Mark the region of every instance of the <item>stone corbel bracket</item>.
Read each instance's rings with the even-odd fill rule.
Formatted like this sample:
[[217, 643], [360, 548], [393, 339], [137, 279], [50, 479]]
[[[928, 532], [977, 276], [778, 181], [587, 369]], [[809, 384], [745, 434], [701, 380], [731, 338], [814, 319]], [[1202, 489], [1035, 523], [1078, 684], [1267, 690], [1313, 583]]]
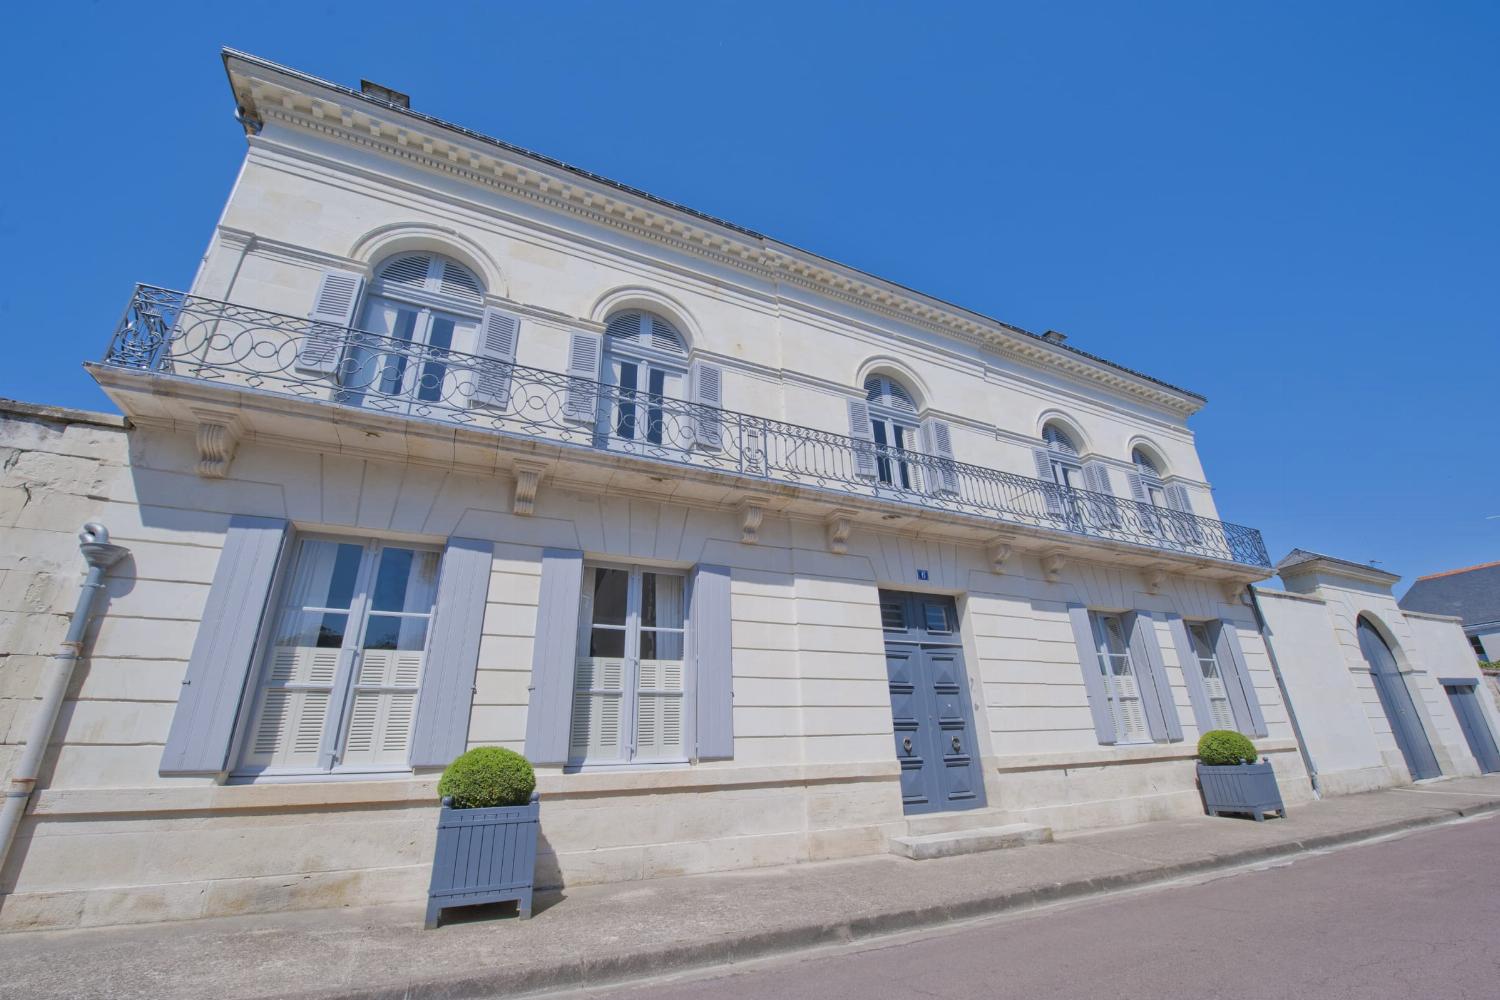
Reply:
[[1159, 594], [1167, 576], [1167, 567], [1160, 565], [1152, 565], [1144, 568], [1142, 572], [1147, 593], [1154, 595]]
[[1234, 606], [1243, 605], [1246, 586], [1243, 582], [1232, 580], [1222, 580], [1220, 586], [1225, 603]]
[[545, 463], [522, 460], [518, 460], [513, 463], [512, 469], [515, 479], [515, 486], [512, 507], [512, 513], [521, 516], [530, 516], [534, 513], [536, 495], [547, 467]]
[[235, 414], [218, 411], [193, 409], [193, 415], [197, 420], [195, 439], [198, 456], [196, 471], [200, 477], [211, 479], [222, 479], [227, 475], [243, 433], [243, 425]]
[[856, 515], [855, 511], [844, 509], [836, 509], [827, 515], [825, 522], [827, 530], [827, 546], [830, 552], [841, 555], [846, 554], [848, 550], [848, 541], [853, 525], [853, 519]]
[[739, 504], [739, 509], [742, 519], [742, 543], [749, 545], [759, 544], [758, 532], [763, 521], [766, 510], [768, 498], [763, 496], [751, 494], [744, 497]]
[[1042, 555], [1041, 560], [1041, 566], [1047, 582], [1056, 583], [1060, 581], [1062, 572], [1066, 564], [1066, 555], [1061, 552], [1053, 552]]
[[1003, 575], [1005, 571], [1005, 564], [1015, 554], [1011, 539], [1007, 536], [999, 536], [989, 541], [986, 551], [990, 564], [991, 572], [997, 575]]

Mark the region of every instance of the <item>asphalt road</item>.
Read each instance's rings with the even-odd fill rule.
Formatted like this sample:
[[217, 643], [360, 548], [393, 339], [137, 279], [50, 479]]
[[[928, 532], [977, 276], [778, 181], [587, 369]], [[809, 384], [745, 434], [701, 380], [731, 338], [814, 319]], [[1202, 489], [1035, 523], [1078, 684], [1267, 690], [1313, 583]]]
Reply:
[[1490, 818], [1303, 859], [1277, 867], [1228, 875], [1201, 884], [1173, 886], [974, 924], [957, 929], [760, 963], [685, 979], [568, 994], [598, 1000], [678, 1000], [711, 996], [715, 1000], [929, 1000], [933, 998], [1090, 998], [1164, 1000], [1215, 997], [1323, 1000], [1394, 998], [1500, 998], [1500, 818]]

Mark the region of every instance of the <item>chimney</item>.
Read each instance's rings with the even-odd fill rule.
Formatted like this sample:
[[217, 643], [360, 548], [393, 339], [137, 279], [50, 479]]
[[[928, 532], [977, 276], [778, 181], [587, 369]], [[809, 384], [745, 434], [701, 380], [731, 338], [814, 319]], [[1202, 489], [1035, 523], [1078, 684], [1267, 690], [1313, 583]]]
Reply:
[[1061, 345], [1068, 339], [1066, 334], [1056, 330], [1049, 329], [1042, 335], [1042, 339], [1050, 343]]
[[408, 94], [362, 79], [360, 83], [361, 94], [391, 106], [403, 109], [410, 109], [410, 98]]

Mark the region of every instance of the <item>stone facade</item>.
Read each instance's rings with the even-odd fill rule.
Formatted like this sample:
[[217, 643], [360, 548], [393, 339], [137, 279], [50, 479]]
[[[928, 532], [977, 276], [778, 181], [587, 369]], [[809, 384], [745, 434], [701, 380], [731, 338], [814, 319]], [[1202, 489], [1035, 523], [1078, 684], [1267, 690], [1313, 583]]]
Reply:
[[[549, 552], [681, 574], [710, 565], [728, 573], [728, 662], [698, 663], [724, 672], [729, 749], [644, 767], [549, 763], [538, 768], [542, 805], [538, 885], [578, 884], [881, 853], [906, 826], [880, 591], [952, 596], [985, 800], [994, 823], [1032, 822], [1064, 831], [1199, 812], [1193, 760], [1202, 703], [1176, 618], [1212, 624], [1265, 728], [1259, 739], [1293, 808], [1311, 794], [1298, 743], [1245, 586], [1269, 574], [1257, 536], [1221, 524], [1186, 421], [1204, 402], [1194, 394], [749, 232], [252, 58], [229, 53], [230, 80], [249, 130], [247, 158], [191, 290], [89, 369], [129, 420], [13, 404], [4, 411], [0, 522], [9, 539], [0, 587], [7, 632], [0, 695], [8, 751], [23, 734], [41, 664], [61, 636], [82, 569], [73, 535], [84, 521], [102, 521], [125, 548], [55, 732], [46, 767], [4, 869], [0, 928], [62, 927], [420, 899], [434, 838], [436, 768], [269, 773], [244, 767], [250, 708], [268, 656], [255, 653], [222, 768], [166, 768], [163, 757], [214, 659], [202, 641], [223, 625], [206, 614], [237, 523], [248, 516], [305, 536], [440, 548], [456, 538], [488, 551], [489, 580], [473, 623], [476, 650], [463, 744], [531, 750], [545, 672], [574, 666], [538, 661], [555, 600], [544, 592]], [[554, 376], [559, 406], [577, 386], [577, 335], [596, 343], [622, 311], [644, 310], [671, 323], [693, 393], [695, 440], [677, 452], [617, 448], [621, 425], [601, 421], [594, 440], [498, 407], [445, 406], [410, 389], [358, 400], [289, 344], [336, 330], [347, 353], [363, 341], [318, 311], [330, 273], [368, 290], [394, 259], [417, 253], [457, 262], [473, 285], [474, 314], [514, 317], [504, 369], [514, 385]], [[777, 478], [796, 458], [738, 438], [705, 449], [707, 421], [754, 433], [785, 420], [793, 449], [872, 456], [852, 417], [878, 377], [899, 383], [926, 452], [910, 451], [918, 481], [881, 487], [891, 468]], [[1079, 636], [1079, 611], [1128, 616], [1158, 679], [1159, 715], [1177, 728], [1134, 741], [1101, 738], [1097, 650]], [[1368, 741], [1329, 768], [1348, 791], [1402, 780], [1360, 700], [1352, 665], [1326, 703], [1336, 730], [1366, 723]], [[1296, 668], [1318, 685], [1344, 639], [1327, 617], [1334, 598], [1263, 595], [1274, 625], [1305, 638], [1313, 661]], [[942, 475], [1019, 490], [1033, 507], [964, 506]], [[441, 374], [487, 344], [431, 342], [412, 366]], [[1091, 493], [1034, 478], [1052, 453], [1089, 478]], [[1445, 769], [1471, 768], [1447, 718], [1438, 727]], [[705, 370], [717, 372], [712, 418], [700, 395]], [[290, 587], [282, 555], [273, 587]], [[435, 629], [456, 626], [437, 605]], [[430, 288], [413, 301], [448, 301]]]

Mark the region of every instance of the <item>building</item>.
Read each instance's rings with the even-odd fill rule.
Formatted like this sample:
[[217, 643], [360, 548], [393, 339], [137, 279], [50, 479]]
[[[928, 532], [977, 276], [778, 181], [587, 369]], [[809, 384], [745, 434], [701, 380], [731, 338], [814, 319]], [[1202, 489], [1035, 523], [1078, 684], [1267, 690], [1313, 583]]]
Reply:
[[1391, 589], [1400, 577], [1369, 566], [1297, 548], [1276, 565], [1286, 591], [1255, 587], [1255, 598], [1265, 624], [1264, 630], [1298, 720], [1301, 739], [1321, 792], [1342, 794], [1437, 777], [1500, 771], [1495, 734], [1500, 733], [1500, 719], [1474, 658], [1469, 654], [1456, 618], [1399, 607]]
[[[249, 149], [190, 289], [138, 288], [101, 359], [86, 366], [125, 418], [13, 404], [3, 411], [7, 713], [20, 733], [77, 589], [77, 525], [101, 521], [130, 555], [116, 567], [4, 872], [0, 927], [73, 926], [421, 898], [431, 858], [437, 772], [466, 747], [493, 743], [524, 751], [537, 766], [543, 802], [539, 885], [573, 884], [881, 853], [903, 838], [1018, 824], [1035, 834], [1199, 812], [1193, 760], [1200, 731], [1231, 726], [1254, 736], [1293, 805], [1313, 792], [1249, 594], [1272, 570], [1258, 531], [1221, 520], [1187, 424], [1203, 397], [1081, 351], [1054, 332], [1039, 336], [410, 109], [391, 91], [356, 92], [232, 50], [224, 58]], [[1392, 769], [1351, 782], [1405, 780]]]
[[1478, 660], [1500, 662], [1500, 561], [1419, 577], [1400, 600], [1400, 606], [1406, 610], [1455, 616], [1462, 621], [1464, 631]]

